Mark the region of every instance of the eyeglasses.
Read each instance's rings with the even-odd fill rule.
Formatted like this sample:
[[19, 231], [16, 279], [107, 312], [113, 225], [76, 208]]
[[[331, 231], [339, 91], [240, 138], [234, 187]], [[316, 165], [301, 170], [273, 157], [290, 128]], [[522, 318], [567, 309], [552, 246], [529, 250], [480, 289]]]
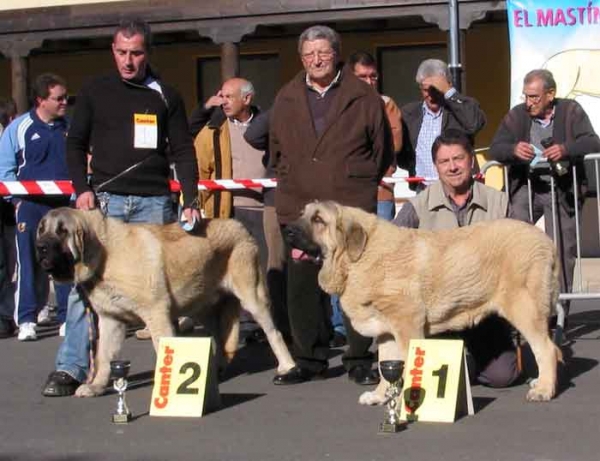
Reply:
[[308, 62], [312, 61], [317, 57], [323, 61], [328, 61], [332, 59], [335, 53], [332, 49], [328, 51], [314, 51], [309, 53], [305, 53], [301, 54], [302, 59]]
[[544, 95], [534, 95], [522, 94], [521, 97], [522, 100], [526, 101], [528, 100], [535, 104], [539, 103], [541, 100], [543, 96]]
[[366, 82], [373, 81], [373, 82], [377, 82], [379, 78], [378, 79], [378, 75], [356, 75], [358, 78]]
[[50, 96], [46, 99], [49, 99], [56, 102], [65, 102], [68, 100], [68, 96], [66, 95], [61, 95], [63, 96], [54, 97]]

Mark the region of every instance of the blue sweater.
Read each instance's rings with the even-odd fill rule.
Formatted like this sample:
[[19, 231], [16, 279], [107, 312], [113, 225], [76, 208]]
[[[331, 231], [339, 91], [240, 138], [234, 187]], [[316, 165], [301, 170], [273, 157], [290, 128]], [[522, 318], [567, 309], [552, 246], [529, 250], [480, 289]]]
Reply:
[[65, 119], [60, 118], [49, 124], [42, 121], [33, 110], [20, 116], [11, 122], [0, 139], [0, 181], [31, 180], [66, 180], [70, 179], [66, 162], [66, 145], [67, 123]]

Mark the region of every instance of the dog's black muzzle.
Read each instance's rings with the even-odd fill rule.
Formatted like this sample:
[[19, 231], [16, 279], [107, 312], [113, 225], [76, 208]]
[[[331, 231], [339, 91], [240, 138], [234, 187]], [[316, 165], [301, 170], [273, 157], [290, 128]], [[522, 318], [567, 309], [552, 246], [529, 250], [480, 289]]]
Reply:
[[73, 280], [74, 274], [74, 259], [72, 253], [68, 250], [64, 250], [61, 241], [54, 239], [41, 236], [36, 240], [36, 258], [42, 269], [49, 273], [56, 281], [63, 282], [68, 282]]
[[294, 253], [292, 250], [292, 255], [294, 259], [308, 259], [318, 263], [322, 258], [323, 254], [319, 245], [316, 244], [310, 237], [301, 224], [295, 223], [291, 223], [284, 228], [284, 237], [290, 246], [294, 249], [300, 250], [301, 254], [297, 255], [299, 257], [294, 257]]

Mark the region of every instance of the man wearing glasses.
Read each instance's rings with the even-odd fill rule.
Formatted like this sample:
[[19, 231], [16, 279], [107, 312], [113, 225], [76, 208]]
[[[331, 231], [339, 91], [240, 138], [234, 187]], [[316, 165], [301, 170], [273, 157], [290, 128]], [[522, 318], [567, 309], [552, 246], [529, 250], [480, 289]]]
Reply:
[[[524, 79], [523, 94], [524, 102], [511, 109], [502, 121], [493, 139], [489, 153], [492, 158], [509, 166], [509, 190], [513, 217], [529, 222], [531, 218], [534, 223], [544, 214], [547, 235], [554, 237], [550, 177], [555, 176], [557, 191], [557, 202], [558, 244], [562, 267], [562, 291], [571, 291], [576, 252], [576, 237], [575, 206], [581, 210], [582, 200], [578, 203], [574, 202], [572, 174], [569, 167], [574, 164], [578, 166], [578, 188], [585, 179], [583, 158], [586, 154], [600, 151], [600, 140], [596, 134], [587, 115], [581, 106], [574, 100], [556, 98], [556, 83], [551, 72], [544, 69], [537, 69], [529, 72]], [[529, 212], [528, 178], [532, 180], [532, 217]], [[542, 158], [549, 162], [539, 162]], [[579, 198], [584, 198], [579, 190]]]
[[[69, 175], [65, 157], [67, 125], [65, 117], [67, 106], [67, 93], [66, 84], [60, 76], [46, 73], [36, 77], [32, 87], [32, 96], [35, 106], [32, 110], [15, 119], [7, 128], [0, 142], [0, 181], [46, 180], [69, 180]], [[16, 216], [17, 280], [15, 303], [15, 319], [19, 328], [18, 341], [33, 341], [37, 339], [36, 326], [36, 318], [47, 300], [36, 287], [45, 286], [47, 278], [36, 261], [35, 250], [35, 240], [38, 223], [49, 210], [56, 207], [69, 205], [69, 196], [24, 196], [13, 198]], [[68, 296], [71, 285], [55, 285], [58, 304], [58, 321], [61, 325], [65, 322]]]
[[[315, 200], [332, 200], [376, 213], [378, 184], [391, 161], [393, 147], [382, 100], [376, 92], [353, 75], [351, 70], [340, 66], [340, 39], [336, 32], [326, 26], [313, 26], [303, 32], [299, 38], [298, 49], [304, 69], [278, 93], [270, 117], [270, 159], [278, 180], [275, 196], [275, 205], [278, 218], [285, 235], [285, 226], [299, 217], [305, 205]], [[319, 266], [310, 261], [298, 250], [288, 248], [288, 275], [287, 304], [297, 366], [285, 374], [275, 377], [274, 384], [281, 385], [295, 384], [321, 377], [328, 368], [329, 342], [332, 333], [329, 318], [329, 298], [318, 286]], [[358, 335], [347, 322], [348, 348], [342, 359], [350, 378], [358, 384], [368, 385], [378, 383], [378, 375], [371, 370], [373, 357], [369, 350], [371, 340]]]
[[[399, 167], [409, 170], [409, 175], [437, 179], [438, 175], [431, 157], [431, 150], [434, 140], [447, 129], [456, 129], [465, 133], [474, 145], [474, 136], [485, 126], [486, 118], [477, 101], [473, 98], [462, 95], [452, 85], [450, 72], [446, 63], [437, 59], [427, 59], [419, 65], [416, 75], [416, 79], [423, 100], [410, 103], [402, 107], [404, 132], [402, 153], [398, 158]], [[420, 184], [419, 189], [424, 188]]]

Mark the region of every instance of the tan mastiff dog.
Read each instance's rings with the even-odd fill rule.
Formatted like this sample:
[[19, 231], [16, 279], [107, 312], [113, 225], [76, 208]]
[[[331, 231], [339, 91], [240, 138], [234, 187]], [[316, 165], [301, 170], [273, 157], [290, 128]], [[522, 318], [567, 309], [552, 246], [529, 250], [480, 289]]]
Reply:
[[[506, 319], [519, 330], [531, 346], [539, 368], [539, 376], [526, 394], [529, 401], [548, 401], [555, 395], [557, 362], [562, 359], [561, 353], [551, 340], [548, 331], [548, 319], [558, 299], [559, 289], [559, 264], [553, 243], [543, 232], [531, 225], [510, 219], [488, 221], [454, 230], [432, 231], [400, 228], [360, 209], [342, 206], [333, 202], [316, 202], [307, 205], [300, 219], [288, 227], [286, 237], [292, 246], [322, 262], [318, 283], [326, 293], [339, 295], [342, 307], [358, 333], [378, 339], [379, 360], [405, 360], [410, 339], [473, 326], [493, 312]], [[358, 401], [363, 404], [382, 404], [385, 400], [386, 381], [382, 379], [375, 391], [363, 393]]]
[[[294, 366], [294, 361], [272, 319], [263, 275], [259, 264], [257, 244], [240, 222], [233, 220], [210, 220], [202, 223], [196, 235], [187, 234], [177, 223], [167, 225], [129, 224], [103, 216], [99, 210], [84, 211], [60, 207], [49, 212], [39, 224], [36, 244], [40, 265], [59, 282], [73, 282], [79, 285], [88, 298], [99, 319], [99, 338], [97, 356], [97, 371], [90, 384], [82, 384], [75, 393], [79, 398], [103, 394], [110, 377], [110, 361], [116, 358], [122, 346], [126, 331], [126, 322], [142, 320], [149, 328], [155, 349], [161, 336], [174, 336], [172, 320], [186, 312], [206, 311], [216, 306], [215, 312], [209, 311], [219, 319], [219, 342], [227, 359], [232, 359], [238, 345], [240, 305], [249, 312], [263, 329], [278, 362], [277, 373], [285, 373]], [[220, 303], [224, 296], [232, 299], [232, 295], [240, 302]]]

